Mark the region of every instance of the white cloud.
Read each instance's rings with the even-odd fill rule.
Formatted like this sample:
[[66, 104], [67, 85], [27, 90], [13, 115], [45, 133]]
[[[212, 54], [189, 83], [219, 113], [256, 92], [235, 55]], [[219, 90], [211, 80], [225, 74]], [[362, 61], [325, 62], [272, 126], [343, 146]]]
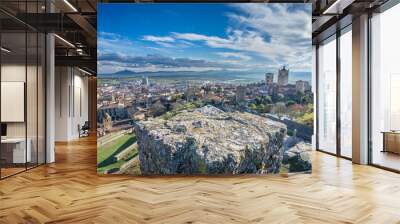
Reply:
[[256, 32], [252, 31], [246, 31], [234, 30], [229, 33], [227, 38], [222, 38], [214, 36], [208, 36], [199, 34], [191, 33], [174, 33], [175, 38], [183, 39], [190, 41], [202, 41], [210, 47], [214, 48], [227, 49], [239, 51], [243, 52], [251, 52], [256, 53], [265, 58], [271, 61], [271, 63], [277, 63], [287, 56], [283, 53], [289, 50], [285, 45], [278, 46], [272, 43], [269, 43], [264, 40], [263, 36]]
[[225, 38], [194, 33], [172, 33], [172, 38], [190, 41], [204, 42], [208, 46], [212, 48], [216, 48], [233, 50], [239, 52], [246, 52], [255, 53], [266, 59], [266, 64], [274, 66], [278, 68], [283, 65], [289, 65], [292, 71], [311, 71], [311, 14], [304, 11], [308, 6], [303, 7], [303, 10], [290, 8], [295, 4], [233, 4], [231, 5], [241, 13], [227, 14], [231, 20], [233, 25], [227, 28], [227, 33]]
[[[173, 32], [168, 36], [162, 36], [146, 35], [142, 37], [141, 41], [149, 41], [155, 43], [160, 46], [145, 46], [143, 47], [150, 50], [163, 51], [163, 55], [171, 55], [171, 54], [188, 47], [196, 47], [197, 44], [205, 45], [212, 48], [222, 51], [214, 53], [222, 58], [217, 63], [228, 65], [224, 68], [239, 69], [276, 69], [283, 65], [288, 65], [291, 71], [311, 71], [311, 10], [309, 6], [302, 5], [301, 9], [293, 8], [294, 4], [263, 4], [255, 3], [253, 4], [232, 4], [232, 8], [237, 12], [228, 14], [230, 21], [230, 26], [228, 27], [224, 36], [210, 36], [198, 33], [181, 33]], [[98, 41], [102, 51], [107, 52], [109, 49], [115, 52], [122, 52], [127, 54], [138, 55], [143, 54], [138, 48], [142, 43], [138, 42], [134, 42], [117, 34], [107, 33], [100, 33]], [[160, 70], [181, 70], [189, 69], [193, 70], [216, 69], [222, 69], [217, 67], [209, 68], [199, 67], [199, 68], [183, 66], [179, 68], [158, 67], [153, 65], [147, 67], [139, 68], [147, 71]], [[112, 65], [113, 69], [128, 69], [129, 65], [125, 64], [120, 64], [116, 65]], [[100, 69], [102, 68], [110, 65], [99, 65]]]
[[154, 42], [156, 43], [163, 47], [170, 48], [174, 47], [174, 45], [169, 43], [163, 42]]
[[113, 52], [125, 53], [126, 52], [135, 53], [135, 45], [133, 41], [127, 38], [115, 33], [100, 32], [97, 39], [98, 53], [98, 54], [102, 53]]
[[251, 57], [242, 53], [236, 52], [217, 52], [216, 54], [222, 57], [227, 58], [231, 58], [242, 61], [248, 61], [253, 58], [251, 58]]
[[149, 35], [145, 35], [144, 37], [143, 35], [143, 40], [155, 42], [174, 42], [175, 40], [174, 38], [167, 36], [157, 36]]
[[[311, 14], [299, 9], [290, 8], [295, 4], [232, 4], [232, 6], [242, 12], [244, 14], [229, 14], [228, 16], [236, 22], [239, 22], [246, 26], [251, 27], [261, 32], [264, 32], [273, 37], [284, 41], [286, 41], [300, 38], [311, 39]], [[307, 8], [311, 13], [310, 7], [304, 4], [302, 8]]]
[[208, 71], [220, 71], [224, 70], [235, 71], [239, 71], [243, 70], [243, 66], [226, 65], [228, 64], [221, 61], [216, 62], [199, 59], [185, 58], [175, 58], [158, 55], [134, 56], [118, 53], [99, 53], [98, 58], [98, 68], [101, 73], [112, 73], [121, 70], [129, 70], [137, 72], [154, 71], [191, 71], [195, 72]]
[[119, 34], [107, 32], [99, 32], [99, 34], [100, 36], [105, 38], [107, 39], [111, 39], [115, 40], [117, 39], [121, 39], [121, 36]]
[[285, 64], [288, 64], [294, 70], [310, 71], [311, 69], [311, 13], [311, 5], [300, 5], [301, 9], [298, 7], [294, 8], [295, 4], [232, 4], [233, 7], [242, 12], [241, 14], [230, 14], [228, 15], [233, 21], [246, 28], [254, 30], [262, 35], [268, 35], [270, 38], [270, 46], [280, 53]]
[[147, 41], [153, 42], [163, 47], [170, 48], [184, 48], [193, 46], [193, 43], [183, 40], [177, 40], [174, 38], [170, 36], [158, 36], [150, 35], [147, 35], [143, 36], [142, 40]]
[[[98, 70], [103, 74], [113, 73], [124, 70], [128, 70], [136, 72], [170, 72], [189, 71], [194, 72], [217, 71], [222, 71], [223, 69], [224, 68], [218, 67], [196, 67], [192, 66], [180, 67], [174, 67], [162, 66], [151, 64], [150, 64], [143, 66], [138, 66], [134, 64], [130, 63], [125, 63], [112, 61], [107, 63], [103, 62], [98, 62]], [[229, 71], [236, 71], [233, 69]]]

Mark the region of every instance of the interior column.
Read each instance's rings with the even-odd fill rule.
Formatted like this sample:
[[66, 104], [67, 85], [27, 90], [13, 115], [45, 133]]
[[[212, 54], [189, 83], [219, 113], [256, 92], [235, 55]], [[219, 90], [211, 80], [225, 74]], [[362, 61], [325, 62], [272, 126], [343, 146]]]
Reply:
[[352, 30], [352, 75], [353, 73], [352, 82], [352, 94], [353, 95], [352, 104], [352, 162], [359, 164], [368, 164], [368, 15], [365, 14], [353, 19]]

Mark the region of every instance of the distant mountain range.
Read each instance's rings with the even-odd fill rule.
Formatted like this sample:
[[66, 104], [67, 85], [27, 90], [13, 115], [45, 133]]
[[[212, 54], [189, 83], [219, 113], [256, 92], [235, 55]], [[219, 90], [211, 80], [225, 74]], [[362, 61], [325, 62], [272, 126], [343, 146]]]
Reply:
[[[143, 75], [152, 79], [174, 79], [199, 80], [244, 80], [254, 82], [263, 81], [265, 78], [265, 73], [261, 72], [227, 71], [228, 70], [216, 71], [203, 71], [199, 72], [191, 71], [173, 71], [151, 72], [137, 72], [129, 70], [122, 70], [114, 73], [100, 74], [97, 76], [100, 78], [141, 78]], [[311, 82], [311, 72], [289, 72], [289, 82], [293, 83], [297, 80], [302, 80]], [[275, 74], [275, 81], [277, 78], [277, 74]]]
[[[159, 72], [161, 71], [153, 72], [137, 72], [129, 70], [122, 70], [114, 73], [110, 73], [98, 74], [102, 77], [125, 76], [133, 77], [144, 76], [154, 77], [152, 76], [160, 76], [177, 75], [189, 75], [212, 74], [217, 74], [221, 75], [224, 74], [231, 73], [233, 72], [225, 71], [204, 71], [200, 72], [190, 71], [165, 71]], [[238, 72], [234, 72], [232, 73], [237, 73]]]

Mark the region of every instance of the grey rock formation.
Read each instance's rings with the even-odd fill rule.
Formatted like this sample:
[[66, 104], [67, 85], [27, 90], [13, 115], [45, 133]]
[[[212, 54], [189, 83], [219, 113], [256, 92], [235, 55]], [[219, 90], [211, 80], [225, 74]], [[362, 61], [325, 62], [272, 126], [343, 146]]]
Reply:
[[135, 130], [138, 139], [140, 166], [141, 173], [145, 175], [176, 174], [229, 174], [252, 173], [279, 173], [283, 155], [283, 141], [286, 135], [286, 129], [285, 125], [254, 114], [237, 112], [225, 112], [210, 105], [190, 111], [184, 111], [169, 119], [155, 118], [136, 123]]
[[282, 164], [283, 162], [284, 166], [288, 168], [289, 172], [311, 172], [312, 167], [311, 158], [311, 153], [312, 149], [311, 145], [306, 143], [302, 141], [296, 143], [296, 144], [292, 146], [284, 152]]
[[285, 140], [284, 141], [284, 152], [288, 151], [289, 149], [293, 147], [300, 142], [304, 141], [300, 138], [292, 136], [286, 136]]

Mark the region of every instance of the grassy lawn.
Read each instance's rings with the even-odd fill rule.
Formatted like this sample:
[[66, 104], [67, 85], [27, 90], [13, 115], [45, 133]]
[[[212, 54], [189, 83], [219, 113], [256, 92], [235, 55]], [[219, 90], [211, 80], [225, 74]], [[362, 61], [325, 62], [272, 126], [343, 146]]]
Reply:
[[121, 160], [117, 162], [106, 166], [100, 167], [97, 168], [97, 172], [99, 173], [103, 173], [108, 170], [119, 168], [125, 161], [123, 160]]
[[116, 168], [120, 168], [124, 163], [128, 161], [134, 157], [138, 155], [138, 150], [136, 149], [134, 149], [130, 154], [128, 158], [125, 160], [120, 160], [116, 162], [109, 165], [104, 166], [100, 167], [97, 168], [97, 171], [101, 173], [102, 173], [107, 170], [115, 169]]
[[132, 151], [129, 156], [127, 160], [122, 160], [118, 161], [115, 157], [115, 155], [116, 155], [128, 147], [136, 142], [136, 136], [131, 134], [126, 134], [107, 144], [99, 147], [98, 149], [97, 158], [97, 171], [102, 173], [103, 172], [107, 170], [118, 168], [124, 163], [138, 154], [137, 149], [133, 150]]

